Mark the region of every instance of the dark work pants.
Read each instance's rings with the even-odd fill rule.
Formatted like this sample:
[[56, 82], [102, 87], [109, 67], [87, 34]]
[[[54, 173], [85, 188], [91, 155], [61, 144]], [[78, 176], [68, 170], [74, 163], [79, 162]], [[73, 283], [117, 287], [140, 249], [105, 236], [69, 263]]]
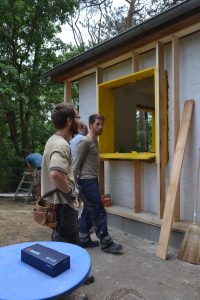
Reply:
[[91, 223], [93, 227], [97, 236], [101, 241], [104, 237], [108, 235], [107, 220], [107, 215], [104, 207], [102, 201], [100, 192], [99, 187], [98, 178], [92, 179], [79, 179], [78, 181], [80, 196], [84, 203], [83, 211], [80, 218], [79, 223], [79, 236], [81, 242], [86, 242], [90, 239], [90, 235]]
[[56, 210], [57, 220], [57, 226], [55, 230], [53, 230], [52, 236], [52, 240], [55, 241], [66, 242], [74, 244], [79, 245], [78, 223], [78, 211], [77, 211], [73, 209], [67, 204], [61, 204], [63, 205], [58, 205]]

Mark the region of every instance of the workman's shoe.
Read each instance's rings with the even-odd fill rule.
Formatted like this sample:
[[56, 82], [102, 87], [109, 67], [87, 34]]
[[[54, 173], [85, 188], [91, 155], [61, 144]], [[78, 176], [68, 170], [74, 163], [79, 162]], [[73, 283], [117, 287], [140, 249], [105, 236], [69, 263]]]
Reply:
[[89, 248], [98, 247], [99, 245], [99, 241], [97, 240], [92, 240], [90, 239], [89, 241], [85, 242], [80, 242], [80, 246], [83, 248]]
[[84, 281], [84, 285], [88, 285], [94, 282], [95, 282], [95, 277], [92, 275], [91, 275]]
[[116, 244], [113, 242], [111, 243], [107, 246], [101, 246], [101, 248], [103, 252], [107, 252], [113, 254], [117, 254], [121, 253], [121, 251], [123, 248], [121, 244]]
[[71, 300], [88, 300], [89, 299], [87, 295], [87, 294], [79, 292], [75, 292], [71, 294], [70, 297]]

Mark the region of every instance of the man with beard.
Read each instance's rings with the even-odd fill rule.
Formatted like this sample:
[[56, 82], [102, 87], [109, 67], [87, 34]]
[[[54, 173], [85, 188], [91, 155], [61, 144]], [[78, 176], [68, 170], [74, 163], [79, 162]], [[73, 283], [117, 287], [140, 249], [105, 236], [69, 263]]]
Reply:
[[[70, 104], [62, 103], [54, 106], [51, 116], [52, 122], [56, 130], [56, 133], [50, 137], [45, 146], [42, 163], [41, 186], [41, 193], [42, 198], [56, 205], [57, 226], [53, 231], [51, 237], [53, 242], [54, 241], [66, 242], [79, 245], [78, 226], [78, 211], [79, 205], [72, 169], [72, 163], [71, 152], [69, 142], [73, 135], [77, 130], [80, 117], [74, 105]], [[82, 293], [75, 296], [75, 299], [80, 300], [86, 300], [88, 299], [87, 295]], [[94, 281], [94, 276], [92, 276], [93, 281]], [[85, 282], [86, 284], [91, 282]]]
[[94, 114], [89, 117], [89, 133], [78, 145], [75, 161], [73, 167], [75, 179], [79, 187], [80, 196], [84, 202], [83, 212], [79, 221], [79, 231], [80, 245], [85, 248], [90, 247], [98, 246], [96, 242], [91, 240], [90, 234], [91, 222], [97, 237], [99, 238], [102, 251], [112, 253], [119, 253], [122, 249], [122, 245], [118, 244], [115, 244], [108, 232], [107, 221], [107, 214], [103, 205], [99, 188], [98, 178], [99, 166], [99, 151], [97, 137], [102, 134], [104, 122], [104, 117], [98, 114]]

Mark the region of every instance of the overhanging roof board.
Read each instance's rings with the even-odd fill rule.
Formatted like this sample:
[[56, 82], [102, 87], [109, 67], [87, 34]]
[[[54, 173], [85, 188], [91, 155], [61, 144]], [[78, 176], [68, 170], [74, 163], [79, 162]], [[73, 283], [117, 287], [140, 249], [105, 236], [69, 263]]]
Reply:
[[[52, 69], [48, 71], [44, 74], [46, 77], [50, 77], [52, 81], [59, 82], [63, 82], [65, 78], [69, 78], [69, 74], [67, 77], [67, 73], [78, 74], [80, 70], [84, 70], [84, 66], [93, 67], [98, 64], [101, 57], [101, 61], [106, 55], [108, 55], [114, 51], [117, 55], [121, 54], [128, 49], [127, 46], [132, 43], [141, 40], [154, 34], [164, 29], [164, 33], [163, 34], [167, 35], [168, 28], [174, 25], [179, 22], [183, 21], [183, 23], [186, 19], [196, 15], [198, 17], [194, 20], [199, 23], [200, 19], [200, 1], [196, 0], [188, 0], [175, 6], [168, 10], [163, 12], [148, 20], [116, 36], [81, 54], [64, 63], [59, 65]], [[124, 48], [124, 50], [120, 52], [119, 48]]]

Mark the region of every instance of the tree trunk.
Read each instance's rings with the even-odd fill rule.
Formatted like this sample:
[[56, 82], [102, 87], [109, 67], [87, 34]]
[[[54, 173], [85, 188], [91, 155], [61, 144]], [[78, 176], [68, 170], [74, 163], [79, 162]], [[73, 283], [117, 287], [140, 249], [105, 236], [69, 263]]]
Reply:
[[141, 148], [143, 152], [147, 151], [147, 147], [146, 134], [145, 117], [145, 113], [144, 111], [140, 111], [140, 123], [141, 139]]
[[7, 112], [5, 113], [7, 121], [9, 128], [11, 139], [12, 143], [16, 153], [16, 155], [20, 155], [20, 151], [18, 143], [17, 134], [17, 132], [16, 127], [17, 129], [16, 122], [16, 116], [14, 112]]
[[136, 0], [130, 0], [132, 1], [127, 1], [129, 4], [130, 5], [129, 8], [127, 17], [126, 26], [127, 29], [132, 27], [136, 24], [134, 24], [134, 19], [133, 17], [135, 13], [135, 4]]

